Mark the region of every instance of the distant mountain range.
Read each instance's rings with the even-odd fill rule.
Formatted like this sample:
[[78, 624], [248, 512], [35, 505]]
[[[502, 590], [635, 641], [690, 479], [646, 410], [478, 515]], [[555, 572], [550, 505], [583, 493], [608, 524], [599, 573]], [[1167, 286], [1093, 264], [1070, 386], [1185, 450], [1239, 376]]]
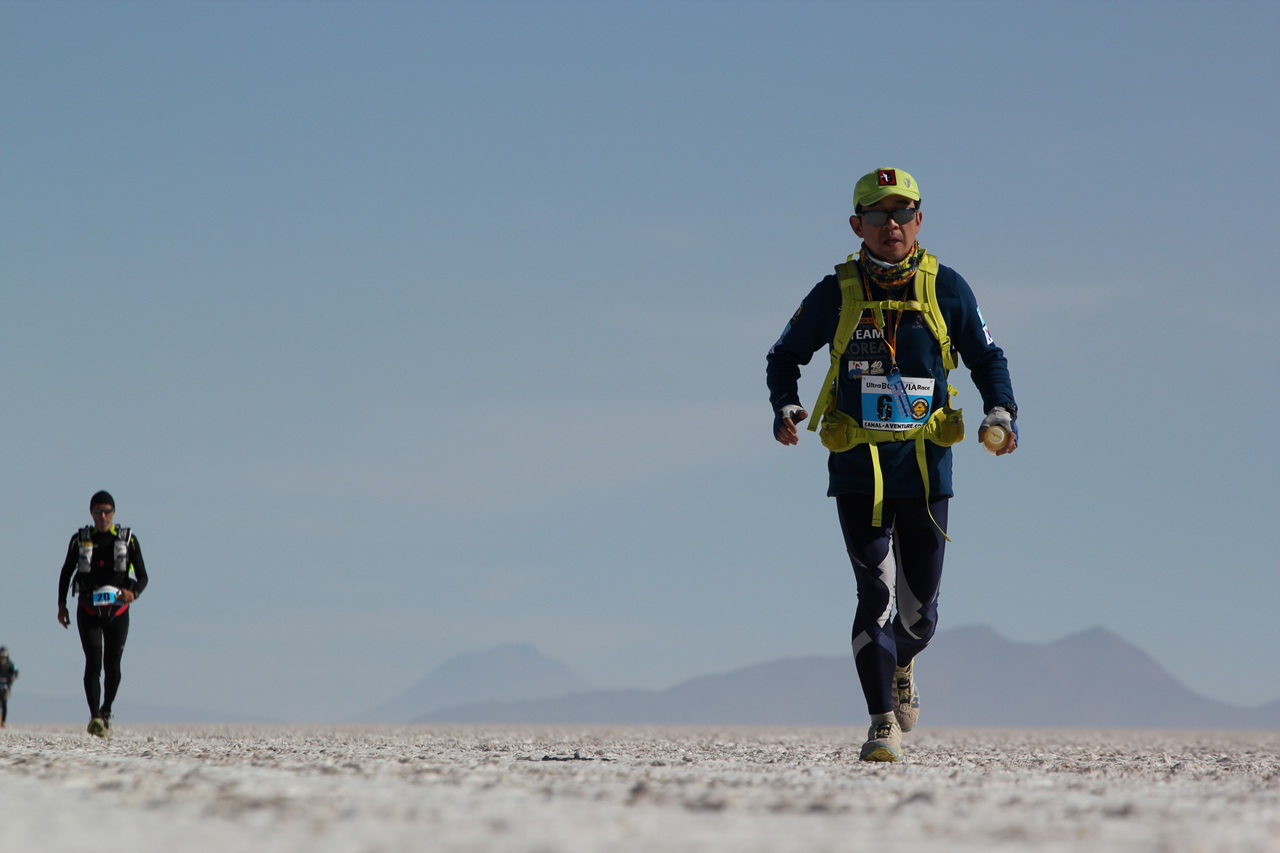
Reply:
[[[596, 690], [567, 666], [525, 643], [452, 657], [392, 700], [349, 722], [418, 723], [676, 724], [737, 725], [862, 725], [866, 711], [851, 656], [787, 658], [689, 680], [665, 690]], [[1043, 644], [1011, 642], [985, 626], [942, 631], [917, 662], [917, 679], [922, 694], [923, 722], [930, 726], [1092, 727], [1280, 729], [1280, 699], [1251, 709], [1194, 694], [1149, 656], [1107, 629], [1097, 628]], [[84, 722], [84, 699], [42, 697], [25, 693], [19, 684], [10, 701], [13, 722]], [[262, 716], [238, 716], [189, 708], [121, 702], [118, 711], [137, 723], [270, 722]]]
[[[942, 631], [916, 664], [926, 723], [937, 726], [1008, 726], [1280, 729], [1280, 701], [1245, 709], [1193, 693], [1165, 671], [1156, 661], [1112, 632], [1100, 627], [1045, 644], [1012, 643], [985, 626]], [[498, 650], [449, 661], [395, 701], [379, 709], [384, 720], [393, 709], [403, 722], [790, 725], [860, 725], [866, 714], [851, 656], [789, 658], [744, 668], [726, 674], [698, 677], [665, 690], [566, 690], [560, 695], [514, 695], [531, 688], [531, 681], [547, 692], [573, 683], [572, 672], [529, 647], [519, 647], [546, 677], [519, 680], [503, 698], [499, 687], [510, 660]], [[482, 685], [496, 696], [487, 700], [445, 705], [447, 696], [459, 696], [466, 684]], [[429, 684], [449, 683], [454, 693], [432, 693]]]
[[436, 709], [498, 701], [538, 700], [591, 691], [593, 687], [564, 664], [543, 654], [530, 644], [506, 644], [485, 651], [460, 655], [446, 661], [393, 700], [359, 717], [358, 722], [408, 722]]

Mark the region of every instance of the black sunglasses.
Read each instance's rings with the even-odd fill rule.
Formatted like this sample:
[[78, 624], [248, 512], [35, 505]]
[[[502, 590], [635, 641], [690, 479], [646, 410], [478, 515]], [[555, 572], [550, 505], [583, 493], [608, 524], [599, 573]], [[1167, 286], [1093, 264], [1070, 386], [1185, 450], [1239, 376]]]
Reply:
[[918, 212], [918, 208], [901, 208], [891, 212], [879, 210], [865, 211], [860, 215], [866, 225], [873, 227], [880, 227], [886, 224], [890, 216], [898, 225], [904, 225], [911, 221]]

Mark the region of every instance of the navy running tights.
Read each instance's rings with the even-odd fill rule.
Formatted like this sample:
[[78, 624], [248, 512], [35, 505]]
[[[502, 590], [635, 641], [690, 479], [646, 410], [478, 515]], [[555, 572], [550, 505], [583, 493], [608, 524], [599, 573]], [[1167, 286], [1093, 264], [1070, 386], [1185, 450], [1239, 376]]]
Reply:
[[[84, 686], [86, 697], [92, 718], [111, 711], [121, 678], [121, 661], [129, 627], [129, 614], [127, 610], [116, 617], [101, 617], [77, 605], [77, 625], [85, 657]], [[104, 674], [101, 693], [99, 686], [100, 673]]]
[[858, 604], [852, 629], [852, 646], [855, 663], [870, 715], [883, 714], [893, 711], [892, 683], [895, 666], [905, 666], [928, 644], [936, 628], [938, 596], [942, 571], [949, 498], [933, 498], [926, 507], [925, 498], [884, 499], [882, 527], [871, 526], [873, 499], [868, 495], [841, 495], [836, 497], [840, 523], [856, 579]]

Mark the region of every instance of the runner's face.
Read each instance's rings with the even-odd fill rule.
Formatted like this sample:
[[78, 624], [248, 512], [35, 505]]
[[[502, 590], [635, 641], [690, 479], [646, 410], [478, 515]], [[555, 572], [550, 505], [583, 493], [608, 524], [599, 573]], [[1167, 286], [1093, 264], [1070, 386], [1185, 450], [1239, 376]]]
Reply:
[[[904, 225], [897, 224], [890, 216], [882, 227], [873, 227], [866, 224], [860, 214], [850, 217], [850, 223], [854, 231], [866, 244], [871, 253], [883, 261], [897, 263], [903, 260], [915, 245], [922, 221], [922, 213], [917, 211], [913, 219]], [[873, 204], [864, 207], [864, 211], [876, 210], [890, 212], [904, 208], [916, 206], [916, 201], [900, 196], [889, 196]]]
[[105, 532], [109, 531], [113, 523], [114, 511], [114, 507], [107, 505], [94, 505], [91, 509], [91, 514], [96, 528], [98, 532]]

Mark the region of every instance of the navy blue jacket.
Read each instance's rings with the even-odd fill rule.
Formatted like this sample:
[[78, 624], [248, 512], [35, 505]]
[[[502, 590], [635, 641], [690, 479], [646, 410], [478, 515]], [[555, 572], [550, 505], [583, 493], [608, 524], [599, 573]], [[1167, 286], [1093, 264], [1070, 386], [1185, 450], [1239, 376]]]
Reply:
[[[939, 265], [936, 281], [936, 300], [945, 319], [953, 350], [959, 354], [982, 398], [983, 414], [998, 405], [1016, 405], [1004, 353], [992, 340], [968, 283], [951, 268]], [[807, 412], [814, 401], [800, 401], [797, 388], [801, 365], [808, 365], [814, 352], [831, 344], [839, 319], [842, 298], [838, 279], [833, 273], [815, 285], [768, 354], [766, 376], [774, 413], [786, 405], [802, 405]], [[883, 375], [891, 365], [889, 348], [867, 311], [862, 318], [841, 360], [837, 390], [837, 408], [861, 422], [862, 379], [850, 366], [852, 361], [868, 375]], [[934, 411], [946, 403], [947, 379], [939, 345], [918, 312], [902, 312], [896, 333], [896, 362], [903, 377], [934, 377]], [[879, 454], [886, 498], [923, 497], [924, 488], [912, 441], [879, 444]], [[829, 495], [874, 493], [874, 481], [868, 445], [859, 445], [846, 452], [829, 454]], [[951, 448], [926, 442], [931, 496], [952, 496]], [[872, 285], [872, 299], [903, 299], [901, 290], [892, 294]], [[967, 417], [968, 440], [974, 438], [981, 418]], [[830, 361], [823, 359], [820, 365], [825, 376]], [[960, 407], [964, 400], [952, 402]]]

